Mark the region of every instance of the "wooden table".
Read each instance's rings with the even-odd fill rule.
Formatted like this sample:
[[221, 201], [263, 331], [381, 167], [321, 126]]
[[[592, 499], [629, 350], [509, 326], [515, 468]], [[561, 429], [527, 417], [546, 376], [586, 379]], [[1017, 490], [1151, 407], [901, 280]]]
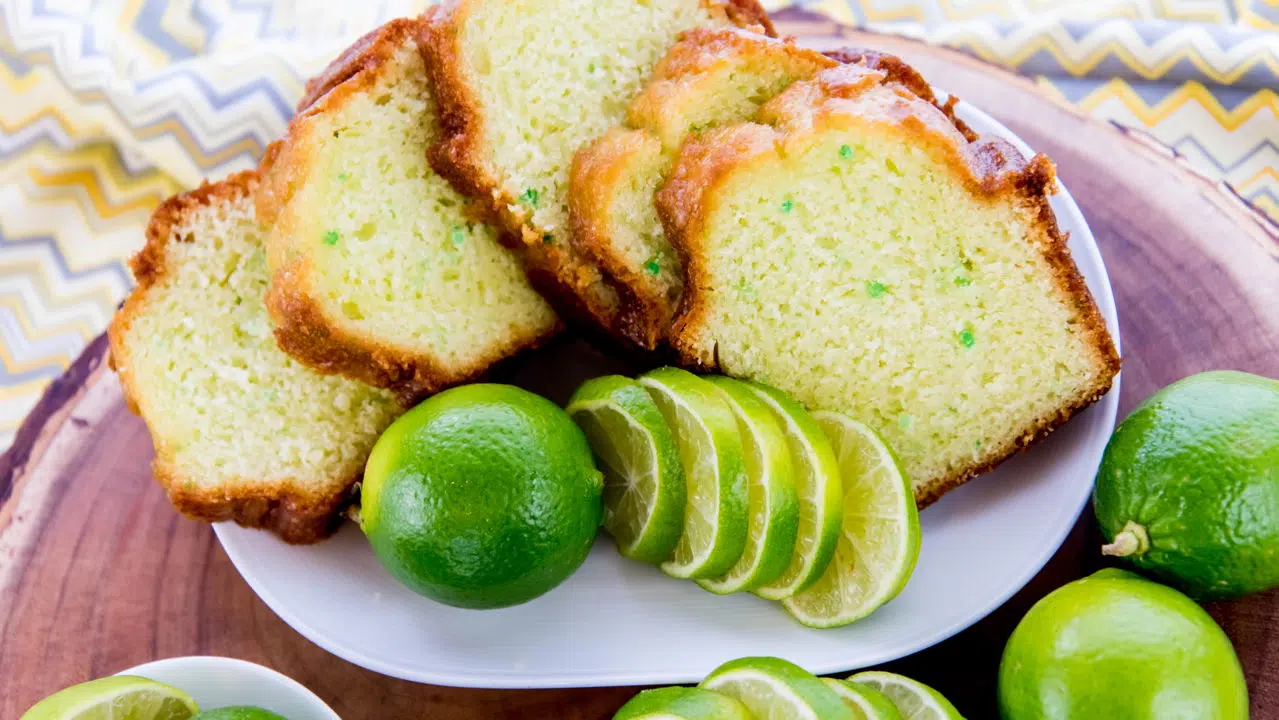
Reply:
[[[143, 424], [124, 408], [115, 378], [103, 365], [106, 343], [100, 337], [50, 389], [0, 463], [0, 720], [15, 718], [35, 701], [57, 689], [155, 658], [193, 654], [231, 655], [277, 668], [313, 689], [345, 718], [609, 718], [635, 688], [528, 691], [491, 691], [432, 687], [385, 678], [329, 655], [290, 629], [259, 601], [233, 568], [208, 526], [179, 517], [150, 476], [151, 446]], [[1194, 174], [1178, 157], [1144, 137], [1084, 117], [1042, 92], [1033, 82], [956, 52], [888, 37], [859, 34], [811, 15], [791, 11], [780, 16], [782, 29], [817, 42], [868, 45], [904, 55], [933, 82], [987, 110], [1036, 148], [1052, 156], [1097, 236], [1117, 296], [1124, 350], [1121, 416], [1157, 388], [1196, 371], [1229, 367], [1279, 377], [1279, 230], [1227, 189]], [[1018, 595], [989, 617], [947, 642], [887, 666], [937, 686], [970, 718], [993, 718], [997, 661], [1008, 633], [1032, 603], [1054, 588], [1100, 566], [1098, 533], [1087, 514], [1048, 566]], [[1234, 641], [1248, 675], [1254, 719], [1279, 717], [1279, 591], [1209, 608]]]

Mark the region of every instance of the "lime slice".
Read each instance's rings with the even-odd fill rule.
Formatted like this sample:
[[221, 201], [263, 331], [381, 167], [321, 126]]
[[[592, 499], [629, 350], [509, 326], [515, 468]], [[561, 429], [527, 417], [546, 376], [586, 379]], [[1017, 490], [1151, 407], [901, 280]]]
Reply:
[[39, 702], [24, 714], [20, 720], [112, 720], [116, 718], [127, 718], [131, 720], [187, 720], [199, 711], [197, 704], [188, 694], [174, 687], [145, 678], [130, 676], [113, 676], [69, 687]]
[[741, 555], [746, 543], [748, 498], [742, 443], [733, 414], [714, 387], [705, 380], [685, 371], [674, 368], [659, 368], [640, 377], [638, 382], [649, 392], [675, 436], [684, 472], [687, 495], [682, 534], [671, 558], [660, 566], [668, 575], [681, 578], [715, 578], [728, 571]]
[[733, 698], [706, 689], [681, 687], [667, 687], [643, 691], [626, 704], [614, 715], [613, 720], [754, 720], [746, 707]]
[[819, 628], [837, 627], [861, 619], [897, 595], [905, 586], [915, 566], [919, 553], [920, 535], [917, 511], [911, 486], [890, 448], [869, 428], [840, 413], [820, 412], [813, 415], [831, 440], [839, 462], [844, 490], [843, 505], [843, 523], [836, 554], [819, 581], [810, 588], [783, 601], [786, 610], [804, 625]]
[[902, 716], [890, 699], [882, 693], [868, 686], [848, 681], [829, 678], [822, 678], [823, 682], [836, 693], [850, 710], [856, 720], [903, 720]]
[[738, 699], [758, 720], [853, 720], [855, 716], [835, 692], [826, 686], [821, 679], [787, 661], [770, 657], [748, 657], [727, 662], [711, 672], [699, 686]]
[[572, 397], [566, 410], [585, 434], [604, 475], [604, 527], [614, 539], [621, 554], [626, 557], [655, 564], [670, 558], [682, 532], [685, 501], [685, 482], [677, 444], [659, 409], [647, 392], [636, 381], [620, 376], [606, 376], [587, 380]]
[[794, 550], [799, 514], [799, 503], [795, 486], [788, 443], [784, 432], [769, 410], [744, 383], [725, 377], [707, 377], [736, 417], [744, 451], [744, 458], [748, 482], [748, 531], [745, 548], [739, 561], [723, 577], [697, 581], [700, 586], [714, 593], [722, 594], [755, 589], [777, 578], [787, 567]]
[[878, 671], [869, 671], [856, 674], [847, 679], [852, 682], [865, 685], [882, 693], [891, 700], [904, 720], [963, 720], [963, 717], [947, 699], [934, 689], [922, 683], [893, 673]]
[[791, 456], [793, 475], [799, 502], [799, 519], [795, 547], [787, 567], [777, 579], [757, 589], [756, 594], [767, 599], [779, 600], [788, 597], [814, 583], [822, 575], [835, 552], [841, 521], [841, 492], [839, 467], [830, 442], [812, 416], [801, 406], [779, 390], [757, 383], [746, 383], [779, 422], [787, 438]]

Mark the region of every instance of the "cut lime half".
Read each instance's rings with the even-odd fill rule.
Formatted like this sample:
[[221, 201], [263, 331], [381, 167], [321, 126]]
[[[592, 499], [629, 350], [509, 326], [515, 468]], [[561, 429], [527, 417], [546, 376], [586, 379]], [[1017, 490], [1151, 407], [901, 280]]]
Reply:
[[688, 372], [674, 368], [659, 368], [640, 377], [639, 382], [650, 394], [674, 435], [684, 471], [686, 495], [683, 530], [671, 558], [660, 566], [668, 575], [681, 578], [715, 578], [728, 571], [739, 559], [746, 545], [748, 496], [742, 441], [732, 412], [709, 382]]
[[848, 681], [865, 685], [882, 693], [891, 700], [904, 720], [965, 720], [956, 708], [940, 693], [927, 685], [903, 676], [883, 671], [868, 671], [849, 676]]
[[607, 376], [587, 380], [572, 396], [566, 411], [584, 432], [604, 476], [604, 525], [623, 556], [654, 564], [661, 563], [671, 556], [682, 532], [686, 499], [684, 474], [676, 442], [660, 411], [650, 395], [636, 381], [620, 376]]
[[706, 689], [683, 687], [665, 687], [641, 692], [624, 705], [614, 716], [612, 720], [754, 720], [744, 705], [730, 697]]
[[37, 703], [22, 716], [20, 720], [115, 720], [122, 717], [131, 720], [187, 720], [200, 711], [193, 698], [182, 690], [147, 678], [128, 676], [113, 676], [69, 687]]
[[853, 714], [836, 693], [825, 685], [822, 680], [790, 662], [772, 657], [748, 657], [727, 662], [710, 673], [699, 686], [738, 699], [758, 720], [854, 720]]
[[820, 412], [813, 415], [831, 440], [839, 462], [844, 490], [842, 528], [836, 553], [819, 582], [782, 602], [790, 614], [806, 626], [820, 628], [838, 627], [861, 619], [896, 596], [905, 586], [915, 566], [919, 554], [920, 534], [917, 511], [911, 486], [890, 448], [868, 427], [840, 413]]
[[744, 458], [748, 481], [748, 532], [745, 549], [737, 563], [722, 577], [697, 581], [700, 586], [713, 593], [724, 594], [755, 589], [777, 578], [786, 569], [794, 550], [798, 524], [799, 508], [787, 438], [773, 415], [746, 384], [726, 377], [719, 376], [705, 378], [720, 394], [737, 419], [744, 450]]
[[815, 420], [801, 405], [779, 390], [757, 383], [746, 383], [758, 399], [768, 408], [785, 433], [790, 450], [794, 481], [799, 502], [798, 529], [793, 553], [786, 568], [779, 577], [755, 590], [760, 597], [775, 600], [784, 599], [815, 583], [822, 575], [835, 552], [841, 523], [841, 491], [839, 466], [830, 442]]

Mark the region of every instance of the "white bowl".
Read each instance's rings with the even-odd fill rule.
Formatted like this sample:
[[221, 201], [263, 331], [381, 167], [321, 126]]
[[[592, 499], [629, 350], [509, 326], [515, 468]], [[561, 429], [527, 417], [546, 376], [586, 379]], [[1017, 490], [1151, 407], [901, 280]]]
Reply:
[[[715, 597], [691, 583], [670, 579], [654, 568], [619, 557], [611, 541], [601, 538], [580, 570], [555, 590], [522, 606], [490, 611], [463, 610], [435, 603], [398, 584], [379, 564], [359, 529], [349, 525], [327, 542], [305, 547], [288, 546], [271, 534], [224, 523], [215, 526], [219, 540], [242, 576], [268, 606], [297, 631], [328, 651], [371, 670], [409, 680], [444, 685], [509, 688], [695, 683], [724, 660], [751, 655], [778, 655], [822, 675], [894, 661], [947, 638], [998, 608], [1042, 568], [1074, 525], [1091, 492], [1094, 477], [1116, 419], [1119, 378], [1108, 395], [1033, 448], [949, 494], [921, 514], [922, 550], [914, 575], [901, 595], [863, 621], [833, 631], [801, 628], [777, 605], [747, 594]], [[1101, 254], [1082, 214], [1064, 187], [1050, 200], [1076, 260], [1118, 346], [1118, 317]], [[1002, 135], [1029, 157], [1030, 150], [996, 120], [962, 102], [957, 111], [978, 133]]]
[[210, 710], [228, 706], [249, 705], [271, 710], [289, 720], [340, 720], [339, 716], [318, 697], [304, 686], [281, 673], [257, 664], [237, 659], [209, 656], [189, 656], [158, 660], [125, 670], [117, 674], [144, 677], [174, 686], [190, 694], [202, 710]]

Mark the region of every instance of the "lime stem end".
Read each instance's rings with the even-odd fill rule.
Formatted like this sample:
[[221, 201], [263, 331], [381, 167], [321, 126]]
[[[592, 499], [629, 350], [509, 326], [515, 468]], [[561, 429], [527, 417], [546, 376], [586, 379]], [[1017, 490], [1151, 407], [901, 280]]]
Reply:
[[1111, 543], [1104, 545], [1101, 549], [1103, 555], [1122, 557], [1133, 555], [1141, 555], [1148, 551], [1150, 546], [1149, 537], [1145, 527], [1130, 520], [1117, 535]]

